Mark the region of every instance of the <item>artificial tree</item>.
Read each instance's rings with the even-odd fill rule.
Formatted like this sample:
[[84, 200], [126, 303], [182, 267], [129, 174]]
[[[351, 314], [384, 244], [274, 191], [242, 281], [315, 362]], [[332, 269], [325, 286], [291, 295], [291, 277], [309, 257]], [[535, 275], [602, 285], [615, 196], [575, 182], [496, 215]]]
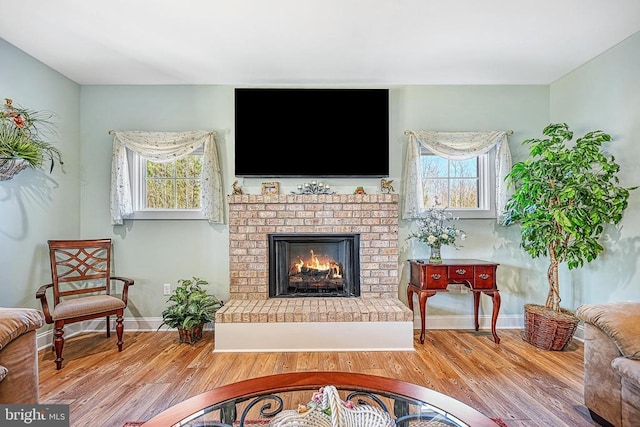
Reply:
[[530, 146], [530, 158], [514, 164], [506, 180], [515, 191], [506, 204], [505, 225], [521, 224], [521, 247], [534, 258], [548, 256], [550, 260], [547, 276], [549, 287], [545, 308], [557, 313], [562, 313], [558, 271], [559, 264], [565, 261], [569, 269], [574, 269], [594, 260], [604, 249], [599, 240], [607, 224], [619, 224], [628, 205], [629, 192], [637, 187], [620, 187], [617, 174], [620, 168], [614, 157], [602, 152], [602, 144], [611, 140], [611, 136], [599, 130], [589, 132], [571, 144], [573, 133], [565, 123], [547, 125], [543, 131], [546, 139], [528, 139], [522, 143]]

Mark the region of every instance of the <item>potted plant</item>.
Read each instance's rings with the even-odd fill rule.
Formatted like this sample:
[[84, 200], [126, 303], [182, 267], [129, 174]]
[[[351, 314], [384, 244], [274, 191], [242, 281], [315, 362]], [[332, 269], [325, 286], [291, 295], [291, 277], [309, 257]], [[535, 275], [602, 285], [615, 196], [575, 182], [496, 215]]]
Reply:
[[5, 98], [5, 103], [0, 110], [0, 180], [8, 180], [27, 167], [42, 168], [46, 160], [51, 162], [50, 171], [52, 171], [56, 161], [62, 165], [62, 158], [60, 150], [50, 143], [43, 140], [45, 134], [54, 133], [54, 127], [51, 121], [53, 114], [35, 111], [15, 106], [10, 98]]
[[158, 329], [165, 325], [171, 328], [177, 328], [179, 333], [180, 342], [192, 344], [201, 339], [204, 324], [213, 321], [216, 311], [223, 306], [223, 302], [219, 300], [213, 295], [207, 293], [202, 287], [209, 284], [204, 280], [194, 276], [192, 279], [182, 279], [178, 281], [178, 286], [167, 301], [172, 304], [167, 307], [162, 313], [163, 320]]
[[525, 304], [525, 340], [538, 347], [549, 350], [563, 350], [570, 341], [579, 321], [573, 313], [560, 307], [560, 293], [558, 269], [560, 263], [566, 262], [569, 269], [574, 269], [594, 260], [604, 249], [599, 240], [607, 224], [619, 224], [628, 205], [629, 192], [637, 187], [624, 188], [619, 185], [618, 173], [619, 167], [613, 156], [606, 155], [601, 149], [602, 144], [611, 140], [611, 136], [601, 131], [589, 132], [571, 144], [573, 133], [565, 123], [547, 125], [543, 131], [545, 139], [528, 139], [522, 143], [530, 146], [530, 159], [515, 163], [506, 178], [514, 192], [506, 204], [505, 225], [521, 224], [521, 246], [532, 257], [549, 257], [550, 262], [547, 273], [549, 289], [545, 305]]

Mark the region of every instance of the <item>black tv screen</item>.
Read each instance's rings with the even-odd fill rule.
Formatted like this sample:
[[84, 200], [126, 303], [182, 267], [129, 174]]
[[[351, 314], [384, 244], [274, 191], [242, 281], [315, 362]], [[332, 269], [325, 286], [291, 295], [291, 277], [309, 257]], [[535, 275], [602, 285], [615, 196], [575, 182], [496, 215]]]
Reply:
[[389, 177], [389, 89], [236, 88], [235, 93], [235, 175], [243, 177]]

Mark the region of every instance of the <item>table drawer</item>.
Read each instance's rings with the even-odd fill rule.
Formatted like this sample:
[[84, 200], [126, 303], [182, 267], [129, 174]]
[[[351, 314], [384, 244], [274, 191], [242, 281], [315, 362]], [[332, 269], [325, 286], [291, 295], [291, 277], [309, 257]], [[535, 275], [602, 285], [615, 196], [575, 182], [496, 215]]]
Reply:
[[474, 289], [492, 289], [496, 287], [495, 276], [496, 266], [476, 266], [475, 268]]
[[414, 286], [421, 290], [445, 290], [448, 284], [447, 271], [447, 267], [438, 265], [428, 264], [423, 261], [416, 261], [410, 260], [410, 283]]
[[457, 265], [453, 266], [448, 266], [448, 276], [451, 280], [456, 281], [470, 281], [473, 279], [474, 271], [474, 266], [464, 265]]
[[438, 266], [428, 265], [424, 270], [424, 280], [423, 284], [422, 289], [437, 290], [446, 289], [449, 281], [447, 277], [447, 270], [446, 266]]

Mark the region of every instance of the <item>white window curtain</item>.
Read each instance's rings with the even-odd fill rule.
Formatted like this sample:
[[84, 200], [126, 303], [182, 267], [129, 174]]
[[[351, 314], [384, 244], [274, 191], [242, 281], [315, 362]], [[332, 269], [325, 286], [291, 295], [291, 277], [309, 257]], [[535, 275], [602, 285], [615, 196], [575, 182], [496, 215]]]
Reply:
[[178, 132], [120, 131], [114, 131], [111, 187], [111, 219], [113, 225], [122, 225], [124, 219], [132, 217], [133, 208], [129, 169], [126, 149], [132, 150], [144, 158], [156, 162], [168, 162], [182, 158], [202, 146], [204, 153], [203, 157], [204, 163], [202, 180], [201, 203], [202, 210], [209, 223], [223, 223], [224, 217], [222, 184], [218, 153], [214, 136], [215, 132], [198, 131]]
[[437, 155], [452, 160], [463, 160], [479, 156], [496, 147], [495, 169], [496, 181], [496, 211], [498, 223], [502, 223], [505, 206], [511, 192], [507, 187], [505, 180], [506, 175], [510, 172], [512, 164], [511, 156], [508, 144], [508, 131], [448, 132], [422, 131], [407, 131], [409, 138], [405, 170], [404, 187], [405, 199], [403, 213], [403, 219], [417, 218], [425, 211], [420, 162], [420, 153], [421, 147], [425, 147]]

